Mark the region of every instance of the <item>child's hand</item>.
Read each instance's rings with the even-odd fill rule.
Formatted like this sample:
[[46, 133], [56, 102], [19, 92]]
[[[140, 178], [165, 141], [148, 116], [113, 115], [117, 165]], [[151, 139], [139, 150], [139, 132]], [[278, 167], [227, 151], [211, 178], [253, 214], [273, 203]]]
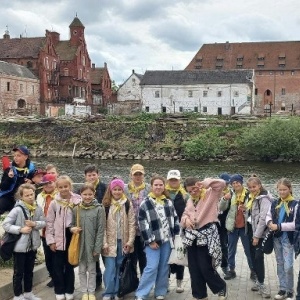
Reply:
[[227, 193], [222, 197], [226, 200], [230, 200], [231, 198], [231, 193]]
[[126, 243], [123, 249], [123, 252], [126, 254], [130, 252], [131, 246], [127, 243]]
[[99, 255], [99, 253], [93, 252], [93, 255], [94, 257]]
[[32, 227], [26, 225], [20, 229], [20, 233], [27, 234], [28, 234], [32, 231]]
[[187, 229], [194, 229], [194, 224], [190, 219], [186, 219], [185, 225]]
[[71, 232], [76, 234], [79, 233], [81, 232], [79, 231], [82, 231], [81, 227], [72, 227], [70, 230]]
[[277, 224], [273, 224], [271, 221], [271, 224], [270, 222], [268, 226], [269, 228], [270, 229], [273, 231], [277, 231], [278, 229], [278, 225]]
[[56, 244], [54, 243], [52, 244], [50, 244], [49, 247], [50, 247], [51, 251], [56, 252]]
[[107, 244], [105, 247], [104, 245], [102, 249], [104, 254], [108, 254], [108, 253], [109, 248]]
[[14, 173], [12, 169], [10, 169], [8, 173], [8, 177], [13, 178], [14, 177]]
[[29, 220], [25, 220], [25, 225], [29, 227], [35, 227], [36, 226], [36, 222]]
[[253, 246], [257, 246], [259, 241], [259, 239], [254, 237], [253, 236], [252, 244]]

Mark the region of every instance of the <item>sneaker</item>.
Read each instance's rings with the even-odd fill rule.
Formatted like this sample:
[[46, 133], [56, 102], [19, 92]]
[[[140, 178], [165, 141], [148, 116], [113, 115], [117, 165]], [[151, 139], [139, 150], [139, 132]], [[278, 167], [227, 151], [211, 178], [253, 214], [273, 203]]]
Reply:
[[56, 295], [56, 300], [65, 300], [65, 295], [63, 294], [56, 294], [55, 297]]
[[224, 277], [225, 280], [230, 280], [235, 278], [236, 276], [236, 272], [233, 270], [229, 270], [225, 276]]
[[40, 300], [42, 299], [36, 296], [31, 292], [28, 293], [24, 293], [24, 299], [29, 300]]
[[163, 296], [156, 296], [155, 298], [158, 300], [164, 300], [165, 297]]
[[218, 293], [218, 298], [219, 300], [223, 300], [227, 299], [228, 294], [227, 293], [227, 286], [225, 283], [225, 287]]
[[229, 270], [228, 271], [228, 267], [225, 268], [225, 267], [220, 268], [222, 269], [222, 271], [224, 274], [225, 276], [227, 274]]
[[293, 300], [294, 299], [293, 294], [292, 292], [288, 292], [287, 295], [287, 296], [286, 300]]
[[89, 294], [88, 296], [88, 300], [96, 300], [96, 296], [93, 294]]
[[24, 300], [24, 297], [22, 293], [20, 296], [14, 296], [13, 300]]
[[252, 281], [256, 281], [257, 280], [257, 276], [254, 270], [251, 270], [250, 277], [250, 278]]
[[251, 291], [259, 291], [260, 287], [260, 285], [258, 281], [255, 281], [253, 286], [251, 287]]
[[101, 299], [106, 300], [111, 300], [111, 296], [103, 296], [103, 298]]
[[285, 299], [287, 295], [286, 296], [286, 291], [282, 290], [278, 290], [280, 291], [275, 295], [274, 299], [278, 300]]
[[261, 284], [260, 287], [259, 291], [257, 292], [264, 298], [270, 298], [271, 296], [270, 290], [267, 288], [265, 284]]
[[135, 300], [143, 300], [143, 298], [139, 297], [135, 297]]
[[82, 300], [89, 300], [89, 294], [85, 293], [84, 293], [82, 297]]
[[66, 293], [65, 296], [66, 300], [73, 300], [74, 298], [74, 294], [70, 294]]

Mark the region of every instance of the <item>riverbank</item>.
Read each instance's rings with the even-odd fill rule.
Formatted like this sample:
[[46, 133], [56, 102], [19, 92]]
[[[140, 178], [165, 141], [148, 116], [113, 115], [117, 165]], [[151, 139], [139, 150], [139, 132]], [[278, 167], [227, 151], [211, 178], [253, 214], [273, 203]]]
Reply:
[[[205, 132], [209, 128], [216, 128], [223, 133], [222, 139], [231, 144], [235, 137], [234, 130], [238, 128], [245, 128], [257, 125], [258, 119], [238, 120], [229, 120], [213, 118], [200, 118], [181, 116], [172, 117], [168, 116], [153, 118], [146, 115], [129, 118], [110, 117], [110, 119], [92, 118], [84, 119], [76, 118], [62, 119], [58, 118], [28, 119], [12, 119], [2, 120], [0, 124], [0, 150], [4, 154], [9, 154], [14, 145], [26, 144], [30, 149], [32, 157], [58, 157], [91, 158], [104, 160], [111, 159], [146, 160], [183, 160], [187, 159], [183, 146], [185, 142], [194, 138], [197, 134]], [[237, 151], [232, 147], [231, 151], [211, 158], [217, 160], [233, 159], [237, 160], [244, 159], [237, 155]]]

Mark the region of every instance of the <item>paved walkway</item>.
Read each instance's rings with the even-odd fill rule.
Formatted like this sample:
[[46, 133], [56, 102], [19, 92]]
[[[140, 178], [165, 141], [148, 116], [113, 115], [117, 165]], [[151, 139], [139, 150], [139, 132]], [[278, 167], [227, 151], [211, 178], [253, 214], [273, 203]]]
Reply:
[[[255, 292], [251, 292], [251, 288], [254, 283], [249, 279], [250, 275], [249, 269], [247, 263], [241, 244], [239, 242], [238, 249], [237, 260], [236, 264], [237, 266], [236, 270], [237, 276], [235, 279], [227, 281], [229, 293], [228, 299], [233, 300], [247, 300], [262, 299], [262, 297]], [[265, 284], [268, 284], [271, 290], [271, 299], [274, 299], [274, 295], [278, 292], [278, 283], [276, 271], [276, 263], [274, 253], [265, 256], [266, 278]], [[187, 267], [185, 271], [184, 284], [185, 291], [180, 294], [176, 293], [176, 280], [172, 274], [170, 284], [170, 291], [165, 298], [167, 300], [190, 300], [193, 298], [191, 294], [189, 275]], [[46, 287], [46, 281], [34, 287], [34, 292], [43, 300], [55, 300], [53, 289]], [[295, 285], [296, 290], [299, 268], [299, 259], [297, 259], [294, 265], [295, 279], [294, 277]], [[77, 273], [76, 269], [76, 283], [75, 300], [81, 299], [81, 294], [79, 291], [79, 285]], [[218, 299], [217, 295], [213, 295], [208, 288], [209, 294], [209, 300]], [[97, 290], [96, 292], [97, 300], [101, 300], [102, 298], [101, 294], [103, 290]], [[134, 300], [134, 293], [133, 293], [124, 297], [125, 300]], [[154, 299], [152, 293], [148, 299]], [[222, 274], [221, 269], [219, 274]]]

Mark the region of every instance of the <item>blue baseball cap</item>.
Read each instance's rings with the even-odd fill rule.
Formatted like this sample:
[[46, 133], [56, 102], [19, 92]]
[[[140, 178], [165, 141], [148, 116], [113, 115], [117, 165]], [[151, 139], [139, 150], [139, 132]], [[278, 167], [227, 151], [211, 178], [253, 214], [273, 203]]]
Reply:
[[13, 151], [19, 151], [23, 154], [29, 156], [30, 152], [28, 148], [26, 146], [22, 145], [23, 146], [20, 146], [13, 148]]

